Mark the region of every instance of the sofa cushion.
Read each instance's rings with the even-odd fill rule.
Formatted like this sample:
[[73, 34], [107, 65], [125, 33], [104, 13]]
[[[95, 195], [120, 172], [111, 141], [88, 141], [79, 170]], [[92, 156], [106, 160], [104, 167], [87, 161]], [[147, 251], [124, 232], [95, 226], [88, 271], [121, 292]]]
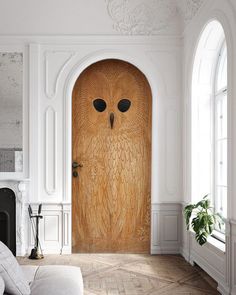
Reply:
[[31, 284], [34, 280], [36, 275], [37, 269], [38, 271], [39, 266], [27, 265], [22, 265], [20, 266], [28, 283]]
[[12, 295], [29, 295], [30, 293], [30, 288], [28, 283], [24, 276], [24, 275], [16, 259], [13, 255], [11, 251], [7, 248], [7, 246], [0, 241], [0, 275], [3, 279], [5, 284], [5, 292], [8, 293]]
[[79, 267], [69, 266], [52, 265], [50, 266], [40, 266], [37, 271], [35, 276], [35, 280], [31, 283], [31, 295], [48, 295], [52, 294], [63, 295], [83, 295], [83, 282], [81, 272]]
[[0, 275], [0, 295], [2, 295], [4, 292], [5, 288], [5, 284], [3, 279]]

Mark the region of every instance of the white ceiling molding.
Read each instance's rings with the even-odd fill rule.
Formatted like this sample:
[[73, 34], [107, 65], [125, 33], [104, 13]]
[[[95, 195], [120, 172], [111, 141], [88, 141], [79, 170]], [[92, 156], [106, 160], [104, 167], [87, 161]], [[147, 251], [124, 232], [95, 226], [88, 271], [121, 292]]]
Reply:
[[146, 1], [142, 0], [105, 0], [107, 4], [107, 9], [110, 16], [114, 23], [114, 29], [120, 33], [127, 35], [154, 35], [159, 33], [169, 26], [175, 16], [179, 13], [183, 18], [185, 23], [192, 19], [195, 15], [201, 6], [204, 0], [150, 0]]

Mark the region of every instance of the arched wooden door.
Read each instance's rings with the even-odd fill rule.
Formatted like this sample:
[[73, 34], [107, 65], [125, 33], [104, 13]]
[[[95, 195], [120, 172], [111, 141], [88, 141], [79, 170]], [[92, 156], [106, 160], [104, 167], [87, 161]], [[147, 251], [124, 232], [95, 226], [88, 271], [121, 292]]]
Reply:
[[73, 91], [73, 102], [72, 106], [73, 120], [72, 124], [73, 132], [73, 166], [72, 230], [72, 249], [74, 253], [83, 252], [99, 252], [150, 253], [150, 244], [151, 166], [151, 91], [147, 79], [135, 66], [123, 61], [111, 59], [94, 63], [83, 71], [76, 82]]

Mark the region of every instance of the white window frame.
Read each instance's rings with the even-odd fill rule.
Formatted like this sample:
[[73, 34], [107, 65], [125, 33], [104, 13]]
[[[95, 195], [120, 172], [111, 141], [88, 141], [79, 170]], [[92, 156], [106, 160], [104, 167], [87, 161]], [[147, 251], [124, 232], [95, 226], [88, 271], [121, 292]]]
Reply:
[[[217, 172], [218, 174], [216, 162], [217, 160], [217, 145], [216, 141], [219, 140], [219, 139], [216, 139], [217, 129], [217, 116], [216, 118], [217, 110], [217, 106], [219, 102], [225, 99], [227, 104], [227, 84], [222, 88], [218, 90], [217, 88], [217, 84], [221, 59], [222, 53], [225, 47], [226, 47], [226, 53], [227, 51], [227, 45], [225, 39], [224, 39], [220, 47], [219, 52], [216, 63], [214, 79], [213, 86], [214, 93], [213, 100], [213, 105], [212, 103], [213, 109], [212, 111], [213, 115], [213, 169], [213, 185], [212, 190], [213, 194], [212, 194], [214, 206], [214, 210], [218, 207], [217, 204], [220, 201], [217, 199], [216, 188], [219, 187], [224, 187], [228, 190], [228, 185], [220, 185], [216, 183], [217, 177]], [[216, 228], [213, 233], [213, 236], [223, 242], [225, 242], [225, 234], [224, 230], [219, 230], [221, 229]], [[226, 144], [228, 145], [228, 131], [227, 134], [225, 138], [220, 139], [221, 140], [226, 140]], [[225, 117], [227, 118], [228, 113]]]

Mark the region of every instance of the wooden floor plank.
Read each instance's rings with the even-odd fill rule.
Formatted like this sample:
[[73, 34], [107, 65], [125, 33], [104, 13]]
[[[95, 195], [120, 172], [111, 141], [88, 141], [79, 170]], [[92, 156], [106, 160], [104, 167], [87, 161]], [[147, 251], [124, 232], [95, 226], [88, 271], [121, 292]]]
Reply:
[[204, 272], [198, 267], [194, 267], [187, 263], [181, 256], [175, 255], [159, 255], [129, 254], [74, 254], [70, 255], [46, 255], [44, 259], [38, 261], [30, 260], [26, 257], [18, 257], [19, 263], [25, 265], [44, 265], [55, 264], [80, 266], [83, 275], [85, 290], [85, 295], [157, 295], [161, 294], [165, 295], [180, 294], [190, 295], [211, 294], [219, 294], [217, 291], [217, 284]]

